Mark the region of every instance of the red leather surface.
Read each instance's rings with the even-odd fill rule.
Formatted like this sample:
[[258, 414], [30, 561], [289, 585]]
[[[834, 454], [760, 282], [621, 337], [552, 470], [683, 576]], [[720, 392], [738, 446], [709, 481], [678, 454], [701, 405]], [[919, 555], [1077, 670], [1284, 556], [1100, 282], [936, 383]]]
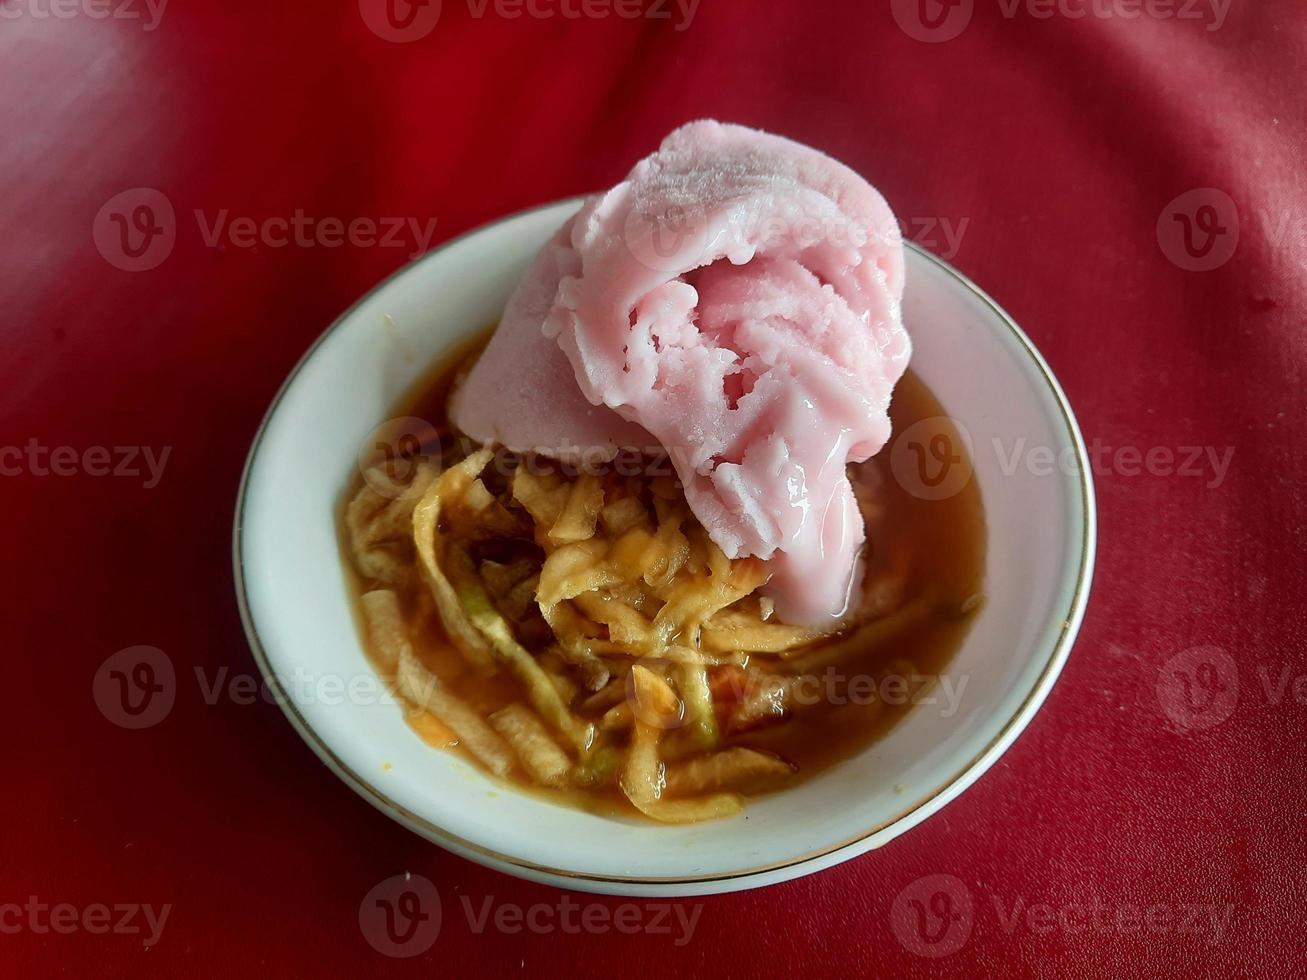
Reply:
[[[8, 975], [628, 975], [1217, 975], [1298, 973], [1303, 893], [1304, 734], [1304, 315], [1307, 311], [1307, 196], [1303, 189], [1307, 10], [1298, 1], [928, 3], [935, 44], [912, 3], [705, 2], [690, 20], [593, 16], [612, 7], [536, 2], [552, 19], [451, 0], [427, 36], [396, 44], [370, 5], [174, 0], [153, 27], [144, 3], [0, 2], [0, 296], [5, 352], [0, 368], [4, 461], [6, 815], [0, 850], [0, 961]], [[821, 147], [869, 176], [918, 238], [994, 293], [1048, 356], [1098, 453], [1101, 533], [1096, 584], [1081, 639], [1045, 708], [1001, 762], [955, 804], [882, 850], [798, 883], [682, 904], [693, 935], [647, 903], [574, 896], [580, 932], [563, 930], [560, 892], [486, 871], [431, 846], [374, 811], [321, 766], [274, 706], [206, 688], [256, 671], [238, 620], [228, 561], [233, 503], [247, 446], [270, 399], [295, 360], [335, 316], [418, 247], [311, 242], [243, 247], [241, 231], [206, 244], [205, 228], [235, 218], [437, 219], [432, 244], [516, 209], [610, 184], [677, 123], [705, 115], [762, 126]], [[432, 880], [444, 911], [438, 939], [409, 960], [382, 956], [359, 924], [359, 907], [374, 886], [403, 871]], [[176, 670], [175, 702], [165, 719], [139, 731], [112, 724], [93, 696], [108, 657], [136, 644], [160, 648]], [[111, 214], [137, 219], [136, 188], [156, 188], [175, 208], [174, 247], [153, 270], [132, 272]], [[475, 910], [550, 905], [520, 931], [469, 924], [462, 899]], [[171, 907], [156, 943], [141, 911], [130, 922], [96, 904]], [[125, 462], [115, 446], [171, 450], [156, 481], [143, 455]], [[610, 912], [646, 931], [599, 930]]]

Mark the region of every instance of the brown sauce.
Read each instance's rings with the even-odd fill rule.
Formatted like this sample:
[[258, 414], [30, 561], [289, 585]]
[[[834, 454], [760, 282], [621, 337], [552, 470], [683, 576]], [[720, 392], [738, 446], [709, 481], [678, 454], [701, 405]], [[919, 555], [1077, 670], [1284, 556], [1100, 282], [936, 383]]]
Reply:
[[[938, 399], [910, 370], [896, 388], [890, 412], [895, 436], [880, 454], [849, 469], [855, 488], [869, 493], [879, 509], [867, 525], [868, 543], [864, 553], [868, 583], [896, 576], [908, 598], [928, 592], [943, 599], [938, 608], [885, 643], [817, 673], [822, 679], [813, 698], [823, 703], [793, 713], [786, 720], [726, 736], [721, 747], [746, 746], [776, 754], [798, 768], [792, 785], [854, 755], [882, 736], [931, 690], [942, 701], [935, 682], [962, 643], [983, 588], [986, 535], [982, 501], [974, 479], [943, 500], [922, 499], [896, 478], [890, 463], [894, 441], [915, 422], [937, 418], [930, 432], [944, 435], [954, 452], [965, 452]], [[421, 615], [416, 595], [403, 596], [415, 653], [449, 688], [484, 715], [524, 698], [517, 682], [503, 671], [489, 677], [469, 667], [441, 630], [437, 616]], [[443, 358], [391, 411], [391, 418], [412, 417], [425, 420], [440, 437], [442, 454], [455, 459], [468, 441], [453, 430], [445, 407], [460, 370], [488, 339], [484, 334]], [[610, 815], [639, 815], [618, 789], [542, 790], [523, 776], [513, 785], [564, 804]], [[425, 712], [413, 711], [408, 717], [416, 732], [432, 745], [457, 752], [474, 765], [450, 731]], [[358, 595], [373, 586], [354, 572], [342, 520], [342, 552]], [[356, 478], [343, 496], [342, 507], [354, 495], [362, 478]], [[367, 630], [359, 630], [366, 646]]]

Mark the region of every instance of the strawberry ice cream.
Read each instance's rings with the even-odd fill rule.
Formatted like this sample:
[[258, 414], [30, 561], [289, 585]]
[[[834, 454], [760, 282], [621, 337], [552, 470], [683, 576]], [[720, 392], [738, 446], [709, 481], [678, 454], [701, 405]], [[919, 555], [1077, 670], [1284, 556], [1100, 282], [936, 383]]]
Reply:
[[793, 624], [825, 625], [845, 615], [858, 575], [858, 557], [865, 535], [845, 468], [878, 452], [890, 436], [888, 407], [893, 387], [906, 368], [911, 346], [900, 317], [904, 264], [897, 222], [880, 194], [853, 171], [810, 147], [744, 127], [703, 120], [680, 128], [612, 190], [591, 199], [543, 250], [515, 295], [494, 338], [454, 400], [453, 419], [468, 435], [515, 449], [610, 458], [621, 446], [666, 448], [685, 487], [688, 505], [728, 557], [756, 556], [769, 562], [768, 590], [782, 619]]

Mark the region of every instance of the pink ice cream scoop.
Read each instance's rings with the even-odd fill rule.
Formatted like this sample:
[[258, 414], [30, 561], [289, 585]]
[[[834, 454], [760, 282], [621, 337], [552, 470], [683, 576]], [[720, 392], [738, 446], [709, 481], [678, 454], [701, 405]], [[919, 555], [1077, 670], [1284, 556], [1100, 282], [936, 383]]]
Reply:
[[610, 457], [620, 445], [647, 448], [649, 438], [669, 451], [695, 515], [727, 555], [766, 558], [772, 575], [766, 588], [787, 623], [821, 625], [844, 615], [858, 579], [858, 557], [865, 535], [845, 468], [880, 451], [890, 435], [888, 407], [893, 387], [906, 368], [911, 346], [900, 316], [904, 268], [898, 225], [883, 198], [855, 172], [810, 147], [744, 127], [703, 120], [680, 128], [612, 190], [588, 201], [543, 252], [512, 301], [497, 334], [454, 401], [454, 422], [471, 435], [522, 450], [590, 446]]

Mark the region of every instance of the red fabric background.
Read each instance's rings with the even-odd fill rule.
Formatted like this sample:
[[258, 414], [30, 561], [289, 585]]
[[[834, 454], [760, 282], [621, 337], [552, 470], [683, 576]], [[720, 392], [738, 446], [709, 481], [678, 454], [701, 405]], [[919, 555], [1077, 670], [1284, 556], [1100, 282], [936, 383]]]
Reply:
[[[1303, 178], [1307, 9], [1297, 0], [1235, 0], [1223, 22], [1153, 14], [1075, 17], [977, 0], [969, 27], [947, 43], [921, 43], [897, 25], [889, 0], [705, 2], [685, 31], [656, 20], [473, 17], [466, 1], [446, 0], [439, 26], [419, 42], [390, 44], [368, 29], [355, 2], [244, 5], [175, 0], [152, 32], [140, 20], [42, 16], [50, 0], [7, 0], [0, 24], [0, 324], [0, 446], [172, 446], [162, 480], [12, 474], [0, 479], [5, 530], [5, 827], [0, 839], [0, 902], [172, 904], [161, 941], [145, 950], [139, 935], [0, 933], [0, 969], [11, 975], [453, 975], [468, 972], [583, 976], [824, 974], [1105, 976], [1300, 972], [1306, 706], [1293, 695], [1304, 665], [1304, 315], [1307, 311], [1307, 199]], [[207, 247], [191, 215], [438, 218], [437, 242], [521, 207], [609, 185], [677, 123], [705, 115], [762, 126], [823, 148], [868, 176], [926, 245], [947, 250], [926, 219], [968, 222], [954, 262], [1007, 306], [1058, 372], [1089, 439], [1111, 448], [1234, 447], [1226, 477], [1142, 474], [1110, 454], [1097, 480], [1101, 526], [1095, 589], [1079, 644], [1045, 708], [1001, 762], [955, 804], [883, 850], [796, 883], [706, 900], [690, 943], [664, 935], [472, 934], [457, 902], [555, 903], [560, 893], [473, 866], [400, 829], [341, 785], [300, 741], [274, 705], [206, 704], [193, 671], [254, 673], [233, 600], [229, 553], [233, 501], [250, 438], [292, 363], [343, 308], [409, 257], [407, 247]], [[430, 952], [407, 962], [376, 954], [358, 929], [359, 902], [378, 881], [403, 870], [430, 877], [443, 895], [444, 929]], [[164, 649], [179, 673], [176, 706], [159, 726], [133, 732], [108, 723], [91, 696], [93, 675], [110, 654], [138, 643]], [[112, 266], [92, 243], [95, 215], [116, 193], [156, 187], [177, 207], [177, 247], [159, 268], [134, 274]], [[954, 875], [974, 901], [970, 938], [951, 957], [923, 959], [895, 938], [890, 911], [901, 890], [929, 874]], [[1192, 271], [1156, 233], [1169, 201], [1196, 187], [1228, 193], [1240, 232], [1234, 255], [1215, 271]], [[1109, 922], [1151, 906], [1230, 906], [1222, 936], [1117, 926], [1044, 930], [1003, 916], [1041, 902], [1058, 912], [1098, 899]], [[1168, 715], [1166, 678], [1211, 679], [1180, 653], [1210, 645], [1232, 656], [1237, 703], [1224, 721], [1195, 730]]]

